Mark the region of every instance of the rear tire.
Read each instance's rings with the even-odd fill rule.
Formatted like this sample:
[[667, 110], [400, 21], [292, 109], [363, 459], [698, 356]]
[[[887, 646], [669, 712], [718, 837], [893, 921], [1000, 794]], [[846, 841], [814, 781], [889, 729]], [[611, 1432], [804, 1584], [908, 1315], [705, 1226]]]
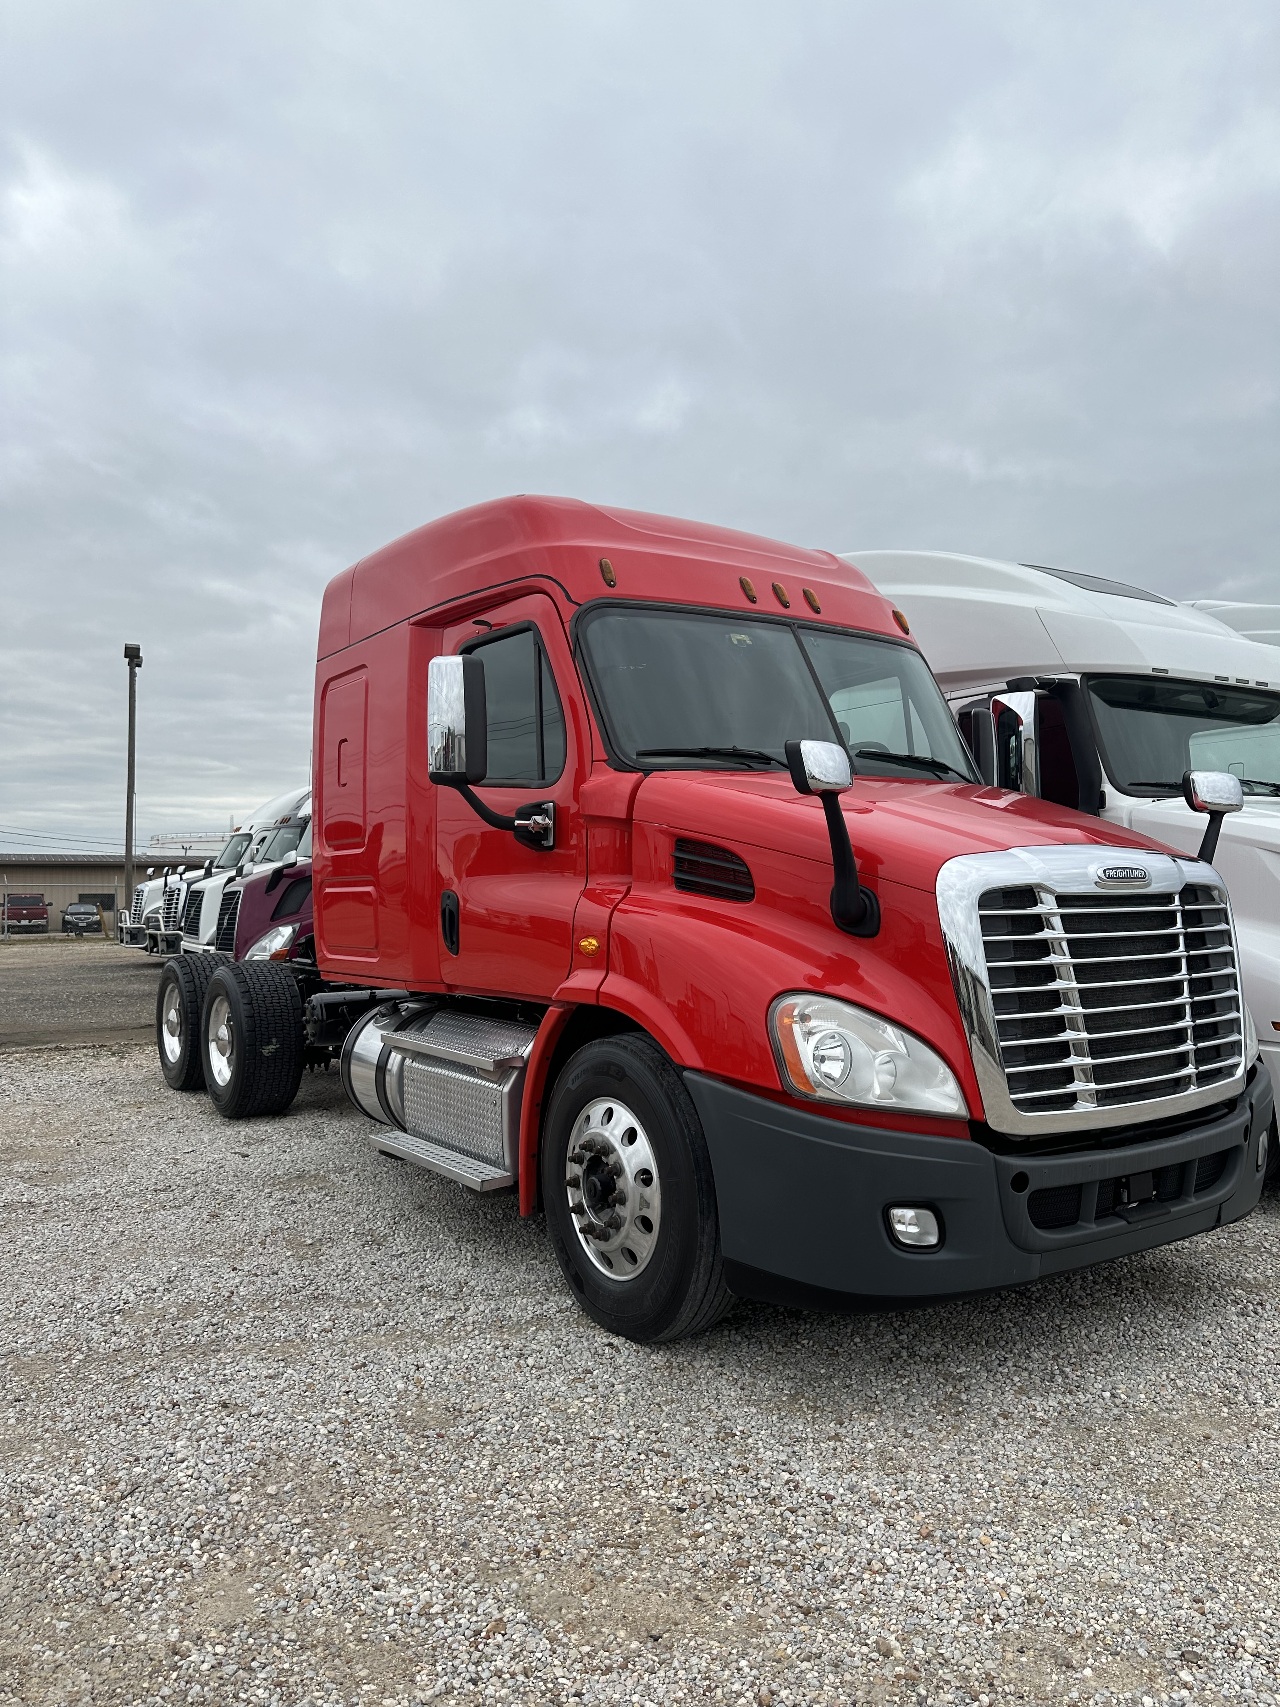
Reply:
[[668, 1342], [706, 1331], [726, 1313], [733, 1301], [724, 1281], [713, 1173], [698, 1114], [673, 1063], [650, 1038], [629, 1034], [588, 1043], [571, 1057], [557, 1080], [548, 1105], [541, 1155], [542, 1189], [549, 1234], [569, 1286], [586, 1313], [609, 1332], [640, 1342]]
[[217, 1111], [229, 1120], [280, 1114], [294, 1101], [301, 1078], [305, 1049], [302, 1002], [296, 981], [284, 965], [268, 962], [223, 963], [213, 973], [205, 993], [200, 1030], [202, 1062], [206, 1087]]
[[203, 1055], [201, 1045], [201, 1017], [207, 985], [218, 963], [211, 960], [196, 960], [191, 957], [173, 957], [162, 970], [156, 1001], [156, 1041], [162, 1073], [170, 1088], [182, 1092], [196, 1091], [204, 1087]]

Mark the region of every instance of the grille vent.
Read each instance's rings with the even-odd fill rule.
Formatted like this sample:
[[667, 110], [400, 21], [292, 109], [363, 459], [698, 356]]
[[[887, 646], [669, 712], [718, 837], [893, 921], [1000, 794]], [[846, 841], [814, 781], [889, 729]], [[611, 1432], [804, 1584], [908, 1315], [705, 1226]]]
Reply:
[[162, 912], [162, 926], [166, 931], [175, 929], [178, 925], [183, 893], [183, 885], [175, 884], [165, 888], [163, 893]]
[[135, 887], [130, 914], [130, 919], [133, 924], [141, 923], [144, 909], [146, 888], [146, 884], [141, 884]]
[[183, 914], [182, 928], [184, 936], [198, 939], [199, 935], [204, 896], [202, 890], [194, 887], [187, 893]]
[[236, 935], [242, 891], [228, 887], [222, 894], [215, 934], [214, 946], [217, 951], [234, 954]]
[[1190, 885], [1171, 895], [1058, 894], [1035, 886], [989, 889], [979, 897], [979, 913], [1002, 1062], [1013, 1106], [1026, 1114], [1124, 1107], [1229, 1082], [1241, 1072], [1243, 1057], [1243, 1014], [1236, 960], [1225, 899], [1208, 885]]
[[751, 902], [755, 896], [754, 882], [749, 868], [739, 856], [717, 845], [681, 838], [675, 841], [674, 866], [674, 885], [680, 891], [742, 902]]
[[[1117, 1177], [1099, 1180], [1096, 1185], [1096, 1202], [1088, 1196], [1093, 1188], [1082, 1183], [1070, 1183], [1040, 1189], [1031, 1193], [1028, 1202], [1028, 1214], [1033, 1225], [1040, 1230], [1056, 1230], [1074, 1226], [1087, 1216], [1093, 1222], [1114, 1214], [1129, 1200], [1132, 1187], [1129, 1180]], [[1153, 1172], [1144, 1187], [1147, 1196], [1158, 1203], [1189, 1202], [1218, 1186], [1232, 1154], [1225, 1150], [1184, 1163], [1171, 1164]]]
[[309, 876], [292, 880], [284, 889], [271, 915], [273, 920], [290, 917], [299, 912], [311, 893], [312, 883]]

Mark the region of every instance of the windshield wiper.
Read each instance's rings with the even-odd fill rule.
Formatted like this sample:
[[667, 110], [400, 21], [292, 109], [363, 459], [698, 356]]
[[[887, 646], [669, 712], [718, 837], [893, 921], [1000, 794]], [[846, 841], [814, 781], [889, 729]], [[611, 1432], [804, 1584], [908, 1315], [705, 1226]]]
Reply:
[[636, 758], [659, 757], [719, 758], [751, 763], [763, 763], [788, 768], [784, 760], [763, 750], [734, 746], [661, 747], [636, 750]]
[[1129, 789], [1149, 789], [1176, 794], [1181, 792], [1180, 784], [1166, 781], [1139, 780], [1141, 781], [1132, 781], [1125, 785]]
[[1280, 795], [1280, 782], [1243, 777], [1239, 779], [1243, 785], [1262, 789], [1272, 794]]
[[871, 748], [862, 747], [854, 750], [854, 757], [877, 759], [881, 761], [898, 763], [932, 771], [939, 775], [944, 773], [954, 776], [967, 783], [971, 783], [974, 779], [947, 763], [935, 758], [918, 755], [889, 752], [877, 747]]

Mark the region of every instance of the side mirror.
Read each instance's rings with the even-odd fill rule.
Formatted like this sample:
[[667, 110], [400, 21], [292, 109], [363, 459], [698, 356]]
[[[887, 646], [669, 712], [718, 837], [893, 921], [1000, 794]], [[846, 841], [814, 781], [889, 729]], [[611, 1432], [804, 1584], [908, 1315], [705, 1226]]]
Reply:
[[269, 894], [273, 892], [282, 880], [286, 871], [296, 867], [299, 861], [296, 850], [288, 853], [274, 866], [265, 884], [264, 892]]
[[794, 786], [800, 794], [817, 795], [822, 802], [831, 848], [834, 882], [830, 897], [831, 916], [838, 927], [849, 934], [868, 938], [877, 934], [881, 922], [877, 896], [860, 885], [855, 858], [838, 796], [852, 788], [852, 773], [847, 749], [835, 742], [804, 740], [785, 742], [784, 751]]
[[998, 786], [1031, 794], [1038, 794], [1038, 762], [1036, 732], [1036, 715], [1037, 697], [1035, 691], [1007, 691], [991, 698], [991, 714], [994, 725], [995, 765], [995, 782]]
[[842, 793], [852, 788], [852, 775], [849, 757], [845, 748], [835, 742], [802, 740], [786, 743], [785, 751], [793, 782], [798, 792], [805, 794]]
[[151, 879], [154, 875], [155, 870], [154, 866], [148, 866], [146, 869], [146, 876]]
[[439, 656], [430, 660], [428, 680], [428, 769], [431, 782], [456, 787], [482, 782], [487, 772], [487, 718], [483, 661], [470, 656]]
[[1211, 862], [1216, 852], [1222, 819], [1227, 814], [1241, 810], [1243, 806], [1243, 791], [1239, 777], [1224, 771], [1188, 771], [1183, 774], [1182, 784], [1184, 797], [1192, 811], [1208, 814], [1209, 820], [1198, 854], [1199, 859], [1207, 863]]

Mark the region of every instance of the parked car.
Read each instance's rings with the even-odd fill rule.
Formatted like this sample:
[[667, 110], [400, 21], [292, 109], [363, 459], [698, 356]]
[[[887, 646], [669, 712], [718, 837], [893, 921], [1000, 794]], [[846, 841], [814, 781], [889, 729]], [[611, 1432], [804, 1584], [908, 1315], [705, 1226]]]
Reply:
[[46, 934], [49, 929], [49, 910], [42, 894], [30, 894], [7, 892], [3, 904], [3, 916], [5, 927], [9, 934]]
[[80, 902], [72, 902], [63, 911], [61, 925], [62, 933], [80, 936], [88, 934], [102, 934], [102, 923], [99, 908], [96, 904]]
[[[570, 1293], [599, 1324], [638, 1341], [672, 1340], [711, 1326], [736, 1294], [826, 1306], [918, 1302], [1031, 1281], [1229, 1225], [1258, 1204], [1274, 1098], [1241, 995], [1235, 934], [1223, 882], [1208, 863], [1171, 855], [1137, 832], [983, 783], [921, 653], [885, 597], [830, 555], [682, 521], [518, 497], [445, 518], [367, 557], [329, 583], [321, 612], [315, 703], [314, 958], [175, 956], [163, 968], [156, 1011], [160, 1066], [174, 1089], [205, 1088], [227, 1119], [282, 1112], [306, 1064], [335, 1058], [376, 1147], [478, 1191], [515, 1189], [522, 1215], [541, 1209]], [[1147, 939], [1204, 993], [1150, 1038]]]

